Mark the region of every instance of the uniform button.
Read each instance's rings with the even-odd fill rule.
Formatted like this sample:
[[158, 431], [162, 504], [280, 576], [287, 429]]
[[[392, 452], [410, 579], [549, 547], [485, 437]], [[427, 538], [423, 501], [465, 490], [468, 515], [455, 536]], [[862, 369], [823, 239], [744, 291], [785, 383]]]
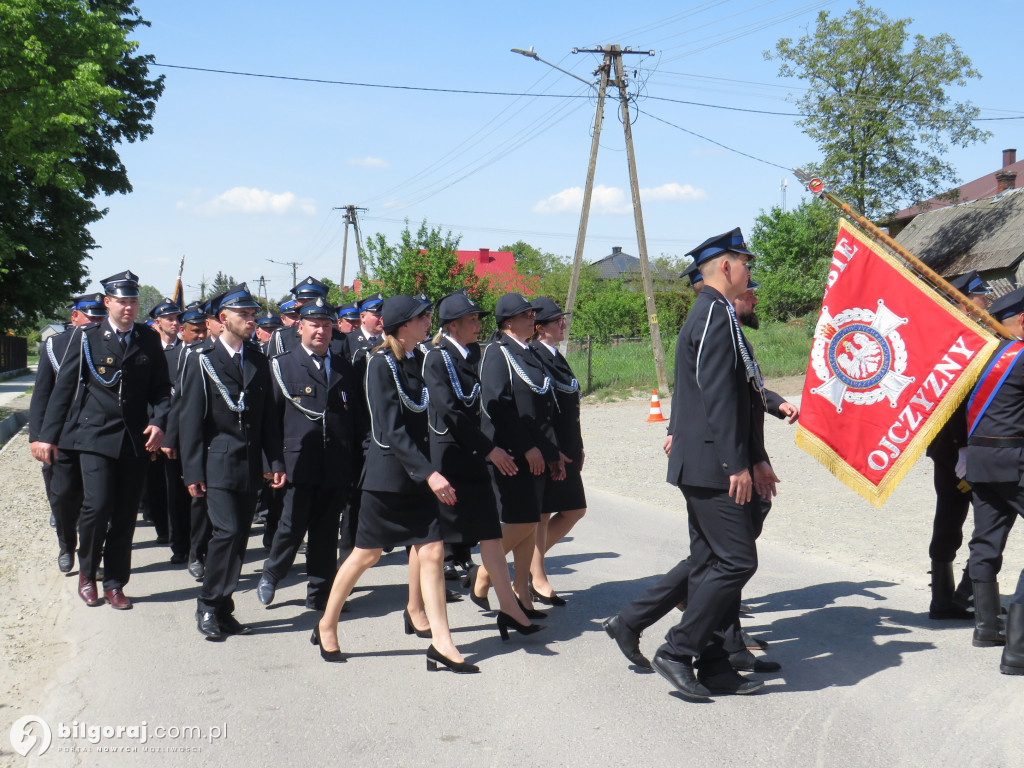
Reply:
[[472, 455], [477, 455], [477, 451], [473, 450], [475, 451], [472, 451]]
[[428, 442], [428, 437], [424, 437], [423, 440], [423, 442]]
[[724, 463], [722, 465], [723, 469], [727, 469], [728, 467], [728, 465]]

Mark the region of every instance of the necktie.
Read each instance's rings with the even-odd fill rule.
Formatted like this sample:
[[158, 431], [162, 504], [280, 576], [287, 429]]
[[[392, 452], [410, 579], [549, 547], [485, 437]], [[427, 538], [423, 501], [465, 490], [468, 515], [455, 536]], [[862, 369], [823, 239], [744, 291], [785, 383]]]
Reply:
[[117, 334], [121, 348], [123, 354], [127, 350], [127, 332], [118, 331]]
[[240, 375], [243, 371], [243, 356], [240, 352], [235, 354], [233, 359]]

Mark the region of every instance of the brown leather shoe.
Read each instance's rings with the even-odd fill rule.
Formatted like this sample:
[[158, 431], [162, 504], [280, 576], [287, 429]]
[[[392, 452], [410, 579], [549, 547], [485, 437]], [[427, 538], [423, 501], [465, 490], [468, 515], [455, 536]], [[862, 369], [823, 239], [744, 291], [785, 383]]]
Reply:
[[131, 602], [124, 594], [120, 588], [115, 588], [104, 591], [104, 596], [113, 608], [119, 610], [128, 610], [133, 607]]
[[84, 573], [80, 573], [79, 580], [78, 593], [82, 600], [90, 607], [99, 605], [100, 601], [98, 597], [96, 582], [88, 578]]

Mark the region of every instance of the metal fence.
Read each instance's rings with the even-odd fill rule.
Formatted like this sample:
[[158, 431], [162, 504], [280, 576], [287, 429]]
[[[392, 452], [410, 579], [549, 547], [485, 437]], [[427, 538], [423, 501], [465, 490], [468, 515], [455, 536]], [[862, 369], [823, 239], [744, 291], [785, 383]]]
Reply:
[[[569, 340], [566, 357], [576, 376], [584, 393], [589, 394], [597, 390], [634, 388], [647, 390], [657, 388], [657, 377], [651, 340], [647, 338], [613, 338], [607, 342], [598, 342], [589, 337]], [[674, 359], [674, 347], [666, 349], [666, 365], [671, 372]]]
[[27, 339], [22, 337], [0, 336], [0, 373], [25, 369], [27, 365]]

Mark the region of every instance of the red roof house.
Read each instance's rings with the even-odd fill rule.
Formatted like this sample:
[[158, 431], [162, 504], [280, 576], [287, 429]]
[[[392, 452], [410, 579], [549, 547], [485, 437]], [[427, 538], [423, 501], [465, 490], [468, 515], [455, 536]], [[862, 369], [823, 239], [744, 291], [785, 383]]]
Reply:
[[536, 290], [537, 277], [519, 276], [513, 255], [512, 251], [497, 251], [493, 252], [485, 247], [475, 251], [456, 251], [458, 264], [472, 264], [476, 275], [488, 279], [494, 289], [505, 292], [516, 292], [531, 296]]

